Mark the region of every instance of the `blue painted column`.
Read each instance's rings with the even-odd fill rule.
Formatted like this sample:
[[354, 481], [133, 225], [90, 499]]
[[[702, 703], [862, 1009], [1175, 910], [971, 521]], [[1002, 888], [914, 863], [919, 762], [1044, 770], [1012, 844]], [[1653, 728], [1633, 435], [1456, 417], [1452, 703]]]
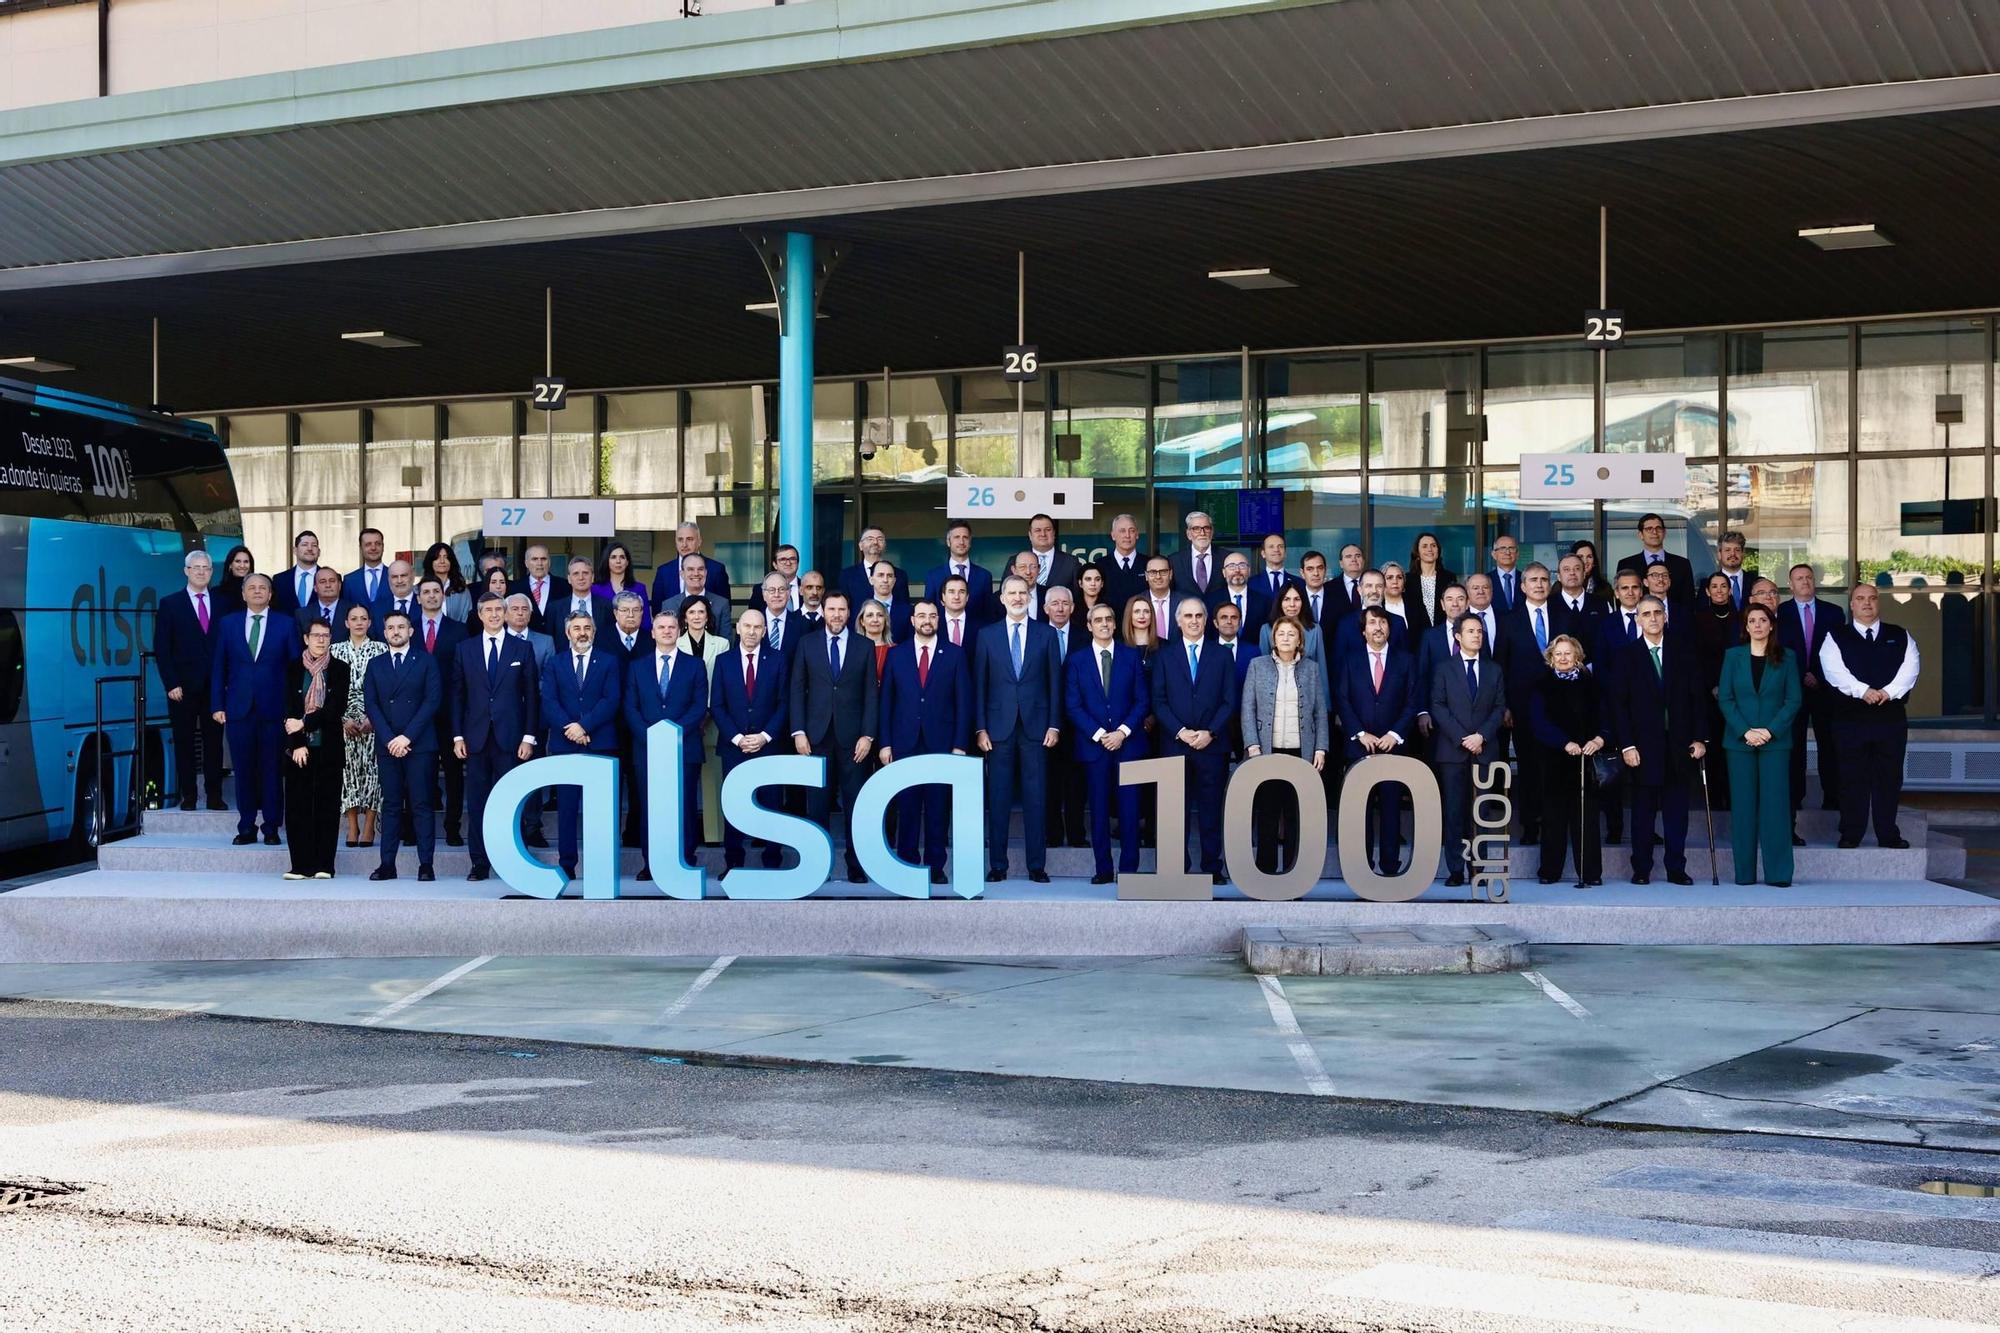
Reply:
[[813, 521], [813, 442], [814, 334], [816, 270], [814, 237], [809, 234], [789, 231], [785, 239], [785, 293], [780, 352], [779, 401], [779, 540], [800, 550], [801, 570], [814, 568]]

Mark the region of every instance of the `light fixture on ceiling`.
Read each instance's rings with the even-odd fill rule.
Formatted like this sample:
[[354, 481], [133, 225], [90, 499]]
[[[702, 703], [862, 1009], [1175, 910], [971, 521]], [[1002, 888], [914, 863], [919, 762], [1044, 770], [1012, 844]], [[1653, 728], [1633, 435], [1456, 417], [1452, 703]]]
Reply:
[[381, 330], [342, 333], [341, 340], [380, 348], [407, 348], [418, 347], [422, 345], [418, 340]]
[[76, 369], [73, 365], [37, 356], [28, 356], [0, 357], [0, 369], [23, 370], [47, 374], [66, 372]]
[[1298, 287], [1297, 283], [1267, 267], [1210, 270], [1207, 275], [1211, 279], [1240, 290], [1266, 290]]
[[[778, 319], [778, 306], [776, 301], [748, 302], [743, 307], [747, 313], [757, 314], [774, 320]], [[823, 320], [828, 318], [828, 313], [821, 309], [815, 313], [815, 320]]]
[[1825, 251], [1888, 247], [1895, 242], [1872, 223], [1800, 229], [1796, 235]]

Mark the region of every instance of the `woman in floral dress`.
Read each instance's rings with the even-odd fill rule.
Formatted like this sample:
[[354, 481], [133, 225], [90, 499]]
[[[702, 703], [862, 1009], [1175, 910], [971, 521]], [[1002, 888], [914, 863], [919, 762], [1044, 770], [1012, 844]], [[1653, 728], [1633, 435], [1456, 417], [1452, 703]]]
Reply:
[[371, 615], [367, 607], [358, 605], [349, 610], [345, 623], [349, 638], [331, 648], [332, 655], [348, 665], [350, 684], [342, 720], [345, 747], [341, 802], [347, 823], [347, 847], [366, 847], [374, 844], [381, 799], [381, 787], [373, 733], [363, 706], [363, 683], [368, 662], [388, 651], [386, 644], [370, 639]]

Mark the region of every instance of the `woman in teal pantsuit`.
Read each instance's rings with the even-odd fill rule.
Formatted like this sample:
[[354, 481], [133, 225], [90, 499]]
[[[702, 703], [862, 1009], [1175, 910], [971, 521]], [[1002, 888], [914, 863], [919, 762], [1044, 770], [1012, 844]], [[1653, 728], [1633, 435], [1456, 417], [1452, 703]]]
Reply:
[[1723, 717], [1732, 806], [1732, 839], [1736, 884], [1754, 884], [1760, 845], [1765, 881], [1775, 887], [1788, 887], [1793, 873], [1790, 785], [1791, 731], [1802, 700], [1801, 680], [1775, 634], [1775, 616], [1767, 607], [1752, 604], [1745, 612], [1746, 644], [1729, 649], [1724, 656], [1717, 698]]

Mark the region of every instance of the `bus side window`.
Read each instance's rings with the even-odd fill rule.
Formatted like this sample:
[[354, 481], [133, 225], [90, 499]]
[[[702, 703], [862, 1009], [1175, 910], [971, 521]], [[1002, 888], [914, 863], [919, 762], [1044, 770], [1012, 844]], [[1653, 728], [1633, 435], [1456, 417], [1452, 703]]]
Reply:
[[25, 674], [24, 647], [20, 625], [13, 611], [0, 609], [0, 724], [13, 722], [17, 717], [24, 692]]

